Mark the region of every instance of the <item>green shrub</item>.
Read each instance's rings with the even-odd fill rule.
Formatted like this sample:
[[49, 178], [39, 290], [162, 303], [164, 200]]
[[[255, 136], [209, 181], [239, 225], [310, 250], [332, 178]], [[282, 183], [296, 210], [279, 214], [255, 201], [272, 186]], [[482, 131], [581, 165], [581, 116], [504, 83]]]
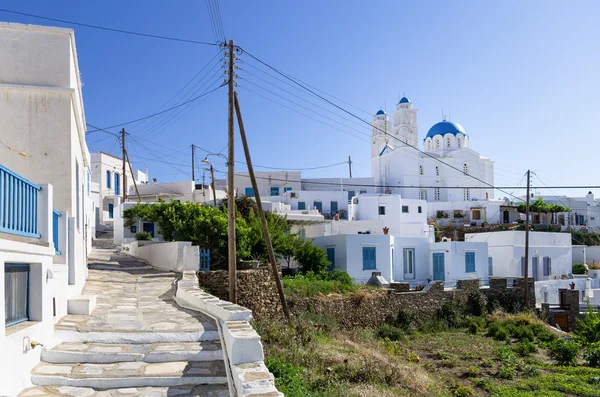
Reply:
[[600, 312], [594, 312], [592, 307], [590, 305], [587, 310], [583, 319], [577, 319], [577, 326], [574, 332], [576, 341], [580, 343], [582, 346], [586, 346], [600, 342]]
[[597, 344], [588, 345], [584, 350], [583, 357], [587, 362], [589, 367], [600, 368], [600, 344], [596, 343]]
[[529, 354], [537, 352], [538, 350], [537, 346], [529, 340], [525, 339], [519, 342], [515, 348], [515, 351], [521, 356], [528, 356]]
[[582, 275], [585, 274], [586, 268], [585, 270], [585, 265], [580, 263], [575, 263], [577, 264], [573, 264], [572, 269], [572, 274]]
[[573, 341], [565, 341], [561, 339], [558, 339], [548, 344], [548, 348], [551, 358], [555, 360], [559, 365], [566, 366], [574, 365], [579, 354], [579, 344]]
[[377, 333], [378, 336], [383, 339], [387, 338], [392, 341], [397, 341], [404, 340], [406, 337], [404, 332], [401, 328], [385, 323], [378, 328]]
[[468, 332], [472, 334], [477, 334], [482, 331], [485, 330], [485, 319], [481, 317], [472, 317], [467, 320]]
[[468, 368], [466, 373], [464, 374], [468, 377], [475, 377], [479, 375], [480, 373], [480, 368], [477, 366], [472, 366]]
[[510, 333], [505, 327], [494, 323], [488, 328], [488, 332], [487, 334], [496, 340], [501, 341], [505, 341], [509, 339]]
[[312, 272], [302, 273], [291, 276], [285, 276], [283, 279], [284, 290], [287, 295], [312, 296], [320, 294], [326, 295], [332, 293], [345, 293], [358, 291], [359, 286], [353, 283], [351, 277], [346, 273], [335, 269], [332, 273], [323, 272], [316, 274]]
[[503, 379], [512, 379], [516, 377], [517, 373], [516, 367], [513, 365], [506, 364], [502, 364], [498, 369], [496, 375], [496, 377]]
[[152, 235], [148, 232], [143, 231], [141, 232], [136, 233], [135, 238], [138, 241], [151, 241], [152, 239]]
[[406, 330], [406, 329], [410, 328], [411, 324], [414, 322], [415, 318], [415, 314], [412, 312], [407, 310], [401, 309], [400, 309], [396, 318], [396, 325], [401, 328]]
[[456, 382], [452, 382], [449, 388], [452, 393], [453, 396], [458, 397], [469, 397], [474, 395], [474, 392], [470, 387], [459, 384], [461, 383]]
[[515, 325], [512, 330], [511, 332], [512, 336], [520, 341], [524, 341], [524, 340], [528, 341], [533, 342], [535, 338], [533, 331], [527, 326], [519, 326]]
[[322, 248], [315, 246], [311, 240], [306, 240], [295, 250], [294, 256], [301, 268], [302, 272], [307, 272], [311, 271], [315, 273], [319, 273], [324, 272], [327, 267], [331, 264], [327, 258], [326, 252]]
[[436, 312], [436, 318], [441, 321], [447, 324], [448, 328], [456, 328], [460, 326], [463, 322], [463, 317], [455, 302], [445, 302]]
[[477, 316], [481, 316], [487, 314], [487, 307], [488, 301], [485, 295], [478, 290], [474, 290], [468, 295], [467, 304], [467, 312], [472, 315]]
[[287, 362], [280, 358], [265, 358], [265, 364], [269, 370], [275, 376], [275, 383], [278, 390], [288, 396], [299, 397], [309, 395], [309, 390], [305, 385], [305, 381], [303, 375], [304, 370], [298, 366]]

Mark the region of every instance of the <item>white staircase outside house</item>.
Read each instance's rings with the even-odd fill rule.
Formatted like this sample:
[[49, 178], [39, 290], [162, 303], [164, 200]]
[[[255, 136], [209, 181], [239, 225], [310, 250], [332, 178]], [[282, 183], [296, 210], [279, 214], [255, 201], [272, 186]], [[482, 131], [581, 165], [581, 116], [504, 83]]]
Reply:
[[[94, 252], [99, 259], [89, 265], [89, 278], [83, 293], [97, 296], [97, 307], [90, 315], [66, 315], [56, 326], [56, 336], [64, 342], [42, 352], [40, 364], [33, 369], [31, 379], [35, 387], [24, 390], [20, 396], [86, 396], [95, 397], [118, 396], [205, 396], [210, 397], [241, 396], [282, 396], [274, 387], [274, 379], [262, 362], [262, 348], [255, 332], [243, 321], [237, 321], [242, 330], [249, 328], [252, 342], [258, 342], [260, 356], [256, 355], [256, 343], [248, 350], [248, 344], [228, 341], [232, 352], [226, 352], [222, 345], [228, 343], [225, 339], [231, 333], [225, 321], [216, 320], [198, 311], [194, 303], [175, 295], [175, 274], [154, 269], [132, 258], [102, 250]], [[210, 296], [210, 302], [219, 304], [220, 310], [247, 319], [250, 311]], [[242, 365], [228, 365], [233, 359], [239, 361], [239, 357], [247, 356], [251, 359], [260, 358], [259, 362]], [[188, 284], [183, 282], [181, 290], [204, 293]], [[184, 310], [178, 303], [189, 308]]]

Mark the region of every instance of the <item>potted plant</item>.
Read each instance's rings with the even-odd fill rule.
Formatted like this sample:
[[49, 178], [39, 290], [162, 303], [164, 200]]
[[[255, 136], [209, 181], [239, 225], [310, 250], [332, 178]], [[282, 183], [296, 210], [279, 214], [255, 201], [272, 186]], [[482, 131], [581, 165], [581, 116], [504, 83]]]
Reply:
[[383, 230], [383, 232], [386, 236], [389, 232], [389, 228], [388, 227], [384, 227]]
[[591, 264], [590, 266], [589, 264], [588, 277], [593, 278], [600, 278], [600, 265], [596, 264]]

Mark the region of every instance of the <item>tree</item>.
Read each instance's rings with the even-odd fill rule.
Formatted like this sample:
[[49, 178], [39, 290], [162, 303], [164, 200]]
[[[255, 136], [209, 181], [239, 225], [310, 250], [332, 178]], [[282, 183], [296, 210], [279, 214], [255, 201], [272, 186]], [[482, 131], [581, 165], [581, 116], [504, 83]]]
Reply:
[[322, 273], [331, 263], [327, 258], [326, 252], [321, 248], [314, 245], [311, 240], [305, 240], [296, 250], [294, 257], [300, 265], [302, 271], [307, 272], [311, 271], [315, 273]]
[[[572, 210], [567, 207], [557, 204], [553, 204], [545, 203], [541, 197], [530, 203], [530, 209], [529, 207], [530, 212], [539, 213], [548, 213], [569, 212]], [[521, 203], [516, 206], [519, 213], [526, 213], [526, 203]]]
[[278, 247], [278, 252], [286, 261], [289, 269], [291, 261], [299, 247], [302, 245], [304, 240], [299, 237], [295, 234], [290, 234], [288, 233], [282, 238]]

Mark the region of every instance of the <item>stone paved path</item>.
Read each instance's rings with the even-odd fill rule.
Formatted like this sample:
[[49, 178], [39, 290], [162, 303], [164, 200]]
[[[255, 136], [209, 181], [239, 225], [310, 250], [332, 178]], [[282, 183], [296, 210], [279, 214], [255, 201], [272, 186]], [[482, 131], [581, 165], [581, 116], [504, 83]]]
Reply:
[[200, 313], [180, 308], [173, 300], [175, 274], [154, 269], [135, 259], [108, 249], [95, 249], [88, 261], [88, 279], [82, 295], [96, 295], [97, 305], [91, 315], [66, 315], [55, 326], [56, 333], [64, 342], [42, 353], [42, 362], [32, 370], [32, 382], [38, 386], [24, 390], [20, 396], [86, 396], [97, 397], [120, 396], [194, 396], [223, 397], [228, 396], [227, 377], [217, 327], [214, 320]]

